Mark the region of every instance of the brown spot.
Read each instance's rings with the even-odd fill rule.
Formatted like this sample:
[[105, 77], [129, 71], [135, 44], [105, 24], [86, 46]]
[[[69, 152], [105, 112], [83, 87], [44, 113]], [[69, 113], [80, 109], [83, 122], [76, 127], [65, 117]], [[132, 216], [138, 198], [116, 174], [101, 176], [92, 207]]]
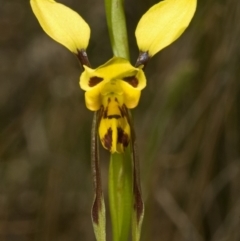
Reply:
[[129, 143], [129, 138], [128, 134], [124, 133], [123, 129], [119, 127], [117, 128], [118, 134], [118, 138], [117, 142], [123, 144], [124, 147], [127, 147]]
[[98, 224], [99, 222], [99, 214], [101, 211], [101, 207], [102, 209], [101, 205], [101, 201], [99, 197], [96, 197], [96, 199], [94, 201], [92, 209], [92, 219], [95, 224]]
[[148, 62], [151, 58], [151, 57], [148, 52], [146, 52], [140, 51], [137, 61], [135, 65], [135, 67], [140, 67], [138, 66], [143, 65], [144, 69], [145, 68]]
[[112, 130], [110, 127], [102, 140], [104, 144], [105, 147], [110, 151], [110, 150], [112, 146]]
[[93, 87], [99, 83], [103, 80], [103, 78], [95, 76], [93, 77], [91, 77], [88, 84], [90, 86], [88, 87]]
[[88, 57], [85, 49], [77, 49], [77, 53], [76, 55], [80, 62], [83, 68], [84, 64], [85, 65], [89, 67], [91, 67], [91, 65], [88, 59]]
[[108, 108], [107, 106], [103, 112], [103, 117], [105, 120], [108, 116]]
[[119, 105], [118, 107], [122, 117], [126, 116], [125, 115], [123, 110]]
[[109, 119], [113, 119], [113, 118], [117, 119], [121, 118], [121, 115], [116, 114], [114, 115], [108, 115], [107, 118]]
[[117, 98], [115, 96], [115, 102], [119, 103]]
[[135, 77], [137, 76], [131, 76], [123, 78], [124, 82], [125, 81], [134, 87], [137, 87], [139, 82], [137, 78]]
[[139, 189], [139, 188], [136, 187], [137, 184], [135, 182], [134, 193], [134, 199], [135, 197], [134, 204], [134, 210], [136, 211], [137, 217], [137, 221], [139, 224], [139, 222], [144, 210], [144, 205], [142, 199], [141, 193]]
[[118, 106], [120, 112], [122, 117], [123, 117], [127, 116], [128, 112], [127, 114], [127, 109], [125, 105], [123, 103], [122, 107]]
[[102, 105], [101, 104], [99, 111], [102, 116], [104, 110], [104, 106]]

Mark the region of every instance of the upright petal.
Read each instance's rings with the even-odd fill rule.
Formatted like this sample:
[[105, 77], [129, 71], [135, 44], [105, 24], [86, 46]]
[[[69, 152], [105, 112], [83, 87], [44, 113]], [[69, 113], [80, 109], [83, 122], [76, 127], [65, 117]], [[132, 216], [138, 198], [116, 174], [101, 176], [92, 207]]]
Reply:
[[84, 71], [80, 77], [80, 86], [82, 89], [87, 91], [93, 87], [91, 82], [93, 81], [91, 80], [96, 80], [94, 81], [97, 85], [97, 83], [105, 80], [109, 81], [113, 79], [120, 79], [129, 76], [134, 76], [139, 73], [139, 68], [136, 68], [131, 65], [128, 60], [118, 57], [114, 57], [108, 61], [104, 64], [95, 69], [92, 69], [86, 66], [83, 66], [85, 71]]
[[90, 36], [90, 29], [87, 23], [83, 20], [81, 16], [74, 11], [67, 7], [62, 4], [58, 3], [53, 0], [31, 0], [30, 2], [32, 9], [40, 24], [44, 31], [52, 38], [56, 41], [68, 48], [71, 52], [77, 53], [77, 50], [85, 49], [87, 48]]
[[155, 5], [148, 10], [142, 17], [139, 22], [135, 33], [139, 50], [144, 52], [148, 52], [150, 56], [152, 56], [165, 47], [169, 45], [179, 37], [185, 30], [188, 26], [196, 10], [197, 0], [165, 0]]

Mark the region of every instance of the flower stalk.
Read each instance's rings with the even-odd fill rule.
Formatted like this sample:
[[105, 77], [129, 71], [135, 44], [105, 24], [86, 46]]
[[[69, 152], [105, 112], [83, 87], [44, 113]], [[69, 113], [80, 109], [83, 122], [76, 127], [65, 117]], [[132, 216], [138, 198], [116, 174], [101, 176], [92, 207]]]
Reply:
[[107, 22], [109, 33], [111, 43], [114, 56], [116, 56], [124, 58], [129, 60], [129, 55], [128, 38], [126, 26], [125, 14], [124, 9], [124, 0], [105, 0], [105, 9]]
[[[123, 241], [128, 240], [131, 226], [132, 225], [136, 226], [132, 228], [133, 240], [139, 240], [136, 236], [140, 236], [140, 230], [136, 228], [137, 224], [135, 216], [135, 212], [132, 212], [133, 208], [133, 181], [136, 173], [132, 172], [135, 170], [135, 163], [132, 159], [132, 144], [122, 153], [117, 153], [111, 154], [109, 169], [109, 199], [112, 222], [113, 241]], [[127, 33], [124, 9], [124, 0], [105, 0], [106, 17], [107, 19], [108, 27], [112, 48], [114, 55], [118, 57], [122, 57], [129, 60], [128, 40]], [[131, 141], [133, 137], [131, 132]], [[131, 118], [128, 112], [129, 119]], [[130, 129], [134, 128], [132, 125]], [[134, 182], [134, 187], [136, 186]], [[135, 233], [138, 232], [138, 235]]]
[[112, 236], [113, 236], [112, 240], [117, 241], [123, 241], [128, 240], [130, 231], [131, 224], [132, 196], [132, 172], [131, 157], [128, 148], [125, 153], [121, 154], [116, 153], [111, 155], [109, 169], [109, 200], [110, 208], [112, 223]]

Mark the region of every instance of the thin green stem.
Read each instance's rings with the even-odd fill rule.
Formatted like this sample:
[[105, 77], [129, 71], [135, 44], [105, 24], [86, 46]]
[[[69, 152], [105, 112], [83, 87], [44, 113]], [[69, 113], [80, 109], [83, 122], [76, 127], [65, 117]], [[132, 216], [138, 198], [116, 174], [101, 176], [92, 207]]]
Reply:
[[122, 0], [105, 0], [106, 17], [107, 19], [108, 28], [111, 42], [113, 53], [115, 56], [122, 57], [126, 59], [129, 59], [129, 55], [128, 40], [127, 33], [125, 16], [124, 9], [124, 1]]
[[[124, 241], [128, 240], [131, 223], [132, 203], [132, 167], [131, 154], [128, 147], [126, 152], [122, 154], [112, 154], [110, 159], [109, 174], [109, 197], [110, 209], [112, 221], [112, 232], [114, 241]], [[124, 4], [123, 0], [105, 0], [106, 15], [111, 43], [114, 55], [118, 57], [122, 57], [126, 59], [129, 59], [128, 41], [127, 34], [125, 17], [124, 10], [123, 6]]]
[[132, 207], [132, 174], [131, 157], [129, 152], [127, 149], [126, 153], [120, 154], [116, 153], [111, 155], [110, 161], [109, 172], [109, 197], [110, 209], [112, 218], [113, 240], [116, 241], [124, 241], [128, 240], [131, 223]]

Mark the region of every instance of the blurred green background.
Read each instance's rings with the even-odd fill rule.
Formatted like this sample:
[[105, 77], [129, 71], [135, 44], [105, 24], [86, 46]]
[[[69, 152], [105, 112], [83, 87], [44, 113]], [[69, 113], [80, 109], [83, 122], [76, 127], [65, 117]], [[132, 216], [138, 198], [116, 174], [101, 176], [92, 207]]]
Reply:
[[[146, 69], [148, 84], [144, 91], [139, 105], [133, 112], [139, 150], [143, 193], [146, 206], [142, 235], [142, 241], [240, 241], [240, 87], [239, 83], [240, 75], [240, 28], [239, 24], [240, 4], [238, 0], [200, 0], [198, 4], [197, 12], [190, 26], [179, 40], [155, 56], [149, 63]], [[29, 0], [0, 0], [0, 241], [65, 241], [94, 240], [90, 216], [93, 194], [90, 163], [90, 132], [93, 113], [87, 110], [84, 103], [84, 94], [78, 83], [81, 69], [77, 60], [68, 50], [51, 40], [41, 29], [30, 8]], [[112, 57], [104, 10], [104, 2], [97, 0], [66, 0], [61, 2], [76, 10], [89, 24], [92, 31], [88, 54], [92, 64], [95, 68]], [[125, 0], [132, 64], [136, 61], [138, 53], [134, 35], [134, 31], [141, 15], [158, 0]], [[101, 150], [101, 164], [105, 195], [107, 198], [107, 181], [109, 158], [107, 151]], [[110, 238], [110, 222], [108, 221], [108, 234]]]

